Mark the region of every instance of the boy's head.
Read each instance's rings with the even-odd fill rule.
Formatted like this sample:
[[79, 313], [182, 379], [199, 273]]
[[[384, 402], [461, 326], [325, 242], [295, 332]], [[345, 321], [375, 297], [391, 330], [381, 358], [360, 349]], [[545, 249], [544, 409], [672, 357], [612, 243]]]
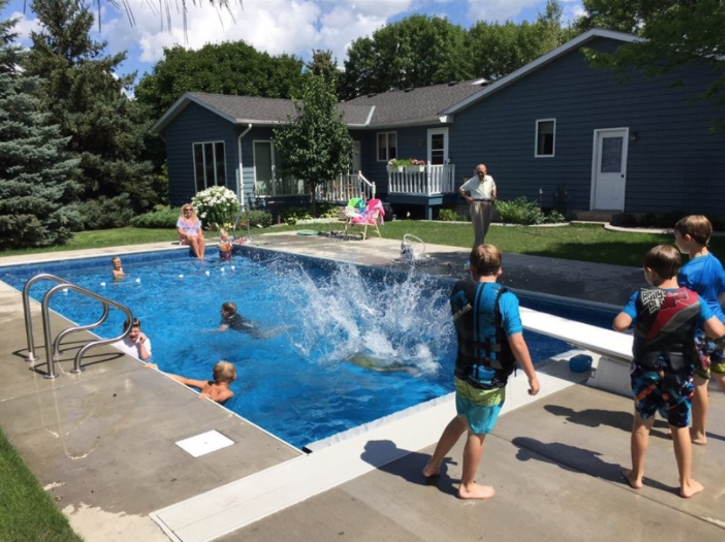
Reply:
[[707, 246], [713, 231], [711, 223], [708, 218], [702, 215], [691, 215], [681, 219], [675, 224], [674, 228], [675, 232], [679, 234], [684, 239], [688, 234], [692, 241], [702, 246]]
[[224, 228], [220, 228], [219, 232], [221, 240], [222, 238], [223, 240], [228, 238], [228, 233]]
[[118, 257], [113, 257], [111, 260], [113, 267], [116, 268], [116, 269], [121, 267], [121, 259]]
[[213, 372], [213, 378], [216, 383], [220, 383], [224, 382], [229, 383], [233, 382], [236, 378], [236, 371], [235, 366], [231, 363], [227, 361], [222, 360], [217, 363], [214, 367]]
[[[663, 282], [676, 276], [681, 264], [680, 252], [674, 247], [670, 245], [659, 245], [649, 250], [645, 255], [643, 259], [643, 264], [648, 280], [653, 286], [658, 286]], [[654, 273], [654, 277], [649, 275], [648, 270]]]
[[489, 244], [481, 244], [473, 249], [470, 256], [470, 262], [471, 270], [475, 277], [488, 276], [499, 276], [502, 263], [502, 254], [496, 246]]
[[235, 303], [231, 302], [226, 302], [222, 305], [221, 309], [225, 316], [232, 316], [237, 313], [237, 307]]
[[[131, 329], [128, 336], [131, 340], [135, 340], [139, 335], [141, 331], [141, 323], [139, 319], [135, 318], [131, 322]], [[123, 326], [125, 330], [129, 323], [127, 319]]]

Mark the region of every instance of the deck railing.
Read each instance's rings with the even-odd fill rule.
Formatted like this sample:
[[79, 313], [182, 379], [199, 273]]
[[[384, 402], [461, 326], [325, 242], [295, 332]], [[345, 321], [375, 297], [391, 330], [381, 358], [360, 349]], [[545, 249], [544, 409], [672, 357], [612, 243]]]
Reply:
[[393, 169], [388, 171], [389, 187], [389, 193], [424, 195], [431, 195], [455, 193], [455, 164], [432, 165], [428, 164], [424, 166], [416, 166]]
[[367, 200], [374, 198], [376, 194], [376, 188], [375, 183], [370, 181], [359, 172], [348, 174], [341, 174], [333, 181], [321, 184], [316, 187], [316, 200], [321, 202], [338, 203], [346, 203], [352, 198], [358, 197]]

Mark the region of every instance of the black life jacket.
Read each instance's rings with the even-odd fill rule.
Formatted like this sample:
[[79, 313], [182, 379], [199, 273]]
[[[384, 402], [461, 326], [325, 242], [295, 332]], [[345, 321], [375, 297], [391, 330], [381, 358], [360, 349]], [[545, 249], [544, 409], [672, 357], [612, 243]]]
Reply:
[[637, 365], [648, 370], [658, 369], [658, 360], [661, 355], [667, 355], [670, 369], [676, 371], [695, 366], [699, 359], [695, 347], [694, 338], [700, 313], [700, 298], [695, 292], [682, 288], [672, 291], [668, 291], [658, 288], [641, 289], [636, 302], [637, 318], [634, 335], [633, 352]]
[[[486, 389], [505, 386], [509, 376], [515, 369], [516, 363], [502, 325], [502, 317], [499, 305], [500, 296], [509, 289], [496, 283], [481, 283], [468, 279], [456, 283], [450, 298], [452, 313], [458, 341], [455, 375], [476, 387]], [[495, 371], [490, 385], [483, 384], [478, 380], [483, 368], [486, 372]], [[484, 296], [484, 289], [496, 289], [496, 296]], [[489, 316], [494, 315], [493, 321]]]

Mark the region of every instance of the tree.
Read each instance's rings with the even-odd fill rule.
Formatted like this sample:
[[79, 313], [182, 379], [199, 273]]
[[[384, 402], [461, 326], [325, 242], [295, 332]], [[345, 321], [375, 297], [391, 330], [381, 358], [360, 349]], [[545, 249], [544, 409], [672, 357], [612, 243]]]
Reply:
[[337, 81], [339, 74], [338, 70], [337, 59], [333, 57], [332, 50], [320, 50], [312, 49], [312, 58], [305, 66], [307, 73], [317, 76], [322, 76], [325, 81], [336, 86]]
[[312, 211], [314, 216], [316, 210], [315, 192], [317, 185], [333, 180], [338, 175], [348, 170], [351, 164], [352, 148], [352, 141], [347, 128], [343, 121], [343, 115], [337, 111], [337, 98], [332, 85], [319, 76], [312, 75], [306, 79], [302, 96], [302, 101], [294, 100], [297, 115], [296, 119], [288, 118], [287, 122], [274, 129], [274, 145], [283, 157], [283, 168], [298, 179], [303, 179], [307, 188], [311, 192]]
[[81, 186], [81, 200], [96, 203], [80, 207], [88, 228], [125, 226], [133, 213], [146, 210], [158, 201], [151, 163], [139, 160], [149, 122], [141, 105], [127, 97], [124, 91], [132, 84], [135, 74], [120, 78], [114, 73], [126, 57], [125, 52], [110, 56], [103, 55], [106, 44], [93, 41], [89, 33], [94, 21], [92, 13], [78, 0], [35, 0], [32, 5], [42, 26], [40, 31], [31, 33], [33, 45], [24, 64], [27, 74], [40, 76], [39, 98], [55, 123], [60, 125], [62, 135], [70, 138], [69, 149], [80, 156], [80, 173], [77, 180]]
[[340, 94], [343, 99], [350, 99], [359, 95], [413, 87], [420, 87], [468, 78], [471, 72], [471, 66], [464, 49], [466, 33], [461, 26], [450, 23], [446, 18], [413, 15], [405, 19], [376, 30], [371, 38], [365, 37], [354, 40], [348, 51], [348, 59], [345, 63], [345, 72], [340, 84]]
[[271, 56], [255, 49], [242, 41], [207, 45], [196, 51], [179, 46], [164, 49], [164, 58], [154, 66], [152, 73], [144, 76], [135, 89], [136, 99], [149, 106], [152, 117], [157, 120], [184, 92], [203, 92], [232, 95], [257, 96], [272, 98], [289, 98], [302, 88], [302, 61], [290, 55]]
[[[12, 30], [18, 19], [0, 21], [0, 157], [0, 249], [22, 248], [63, 244], [72, 236], [73, 217], [66, 211], [65, 204], [73, 200], [77, 187], [71, 179], [79, 162], [65, 151], [67, 139], [60, 136], [58, 126], [48, 125], [49, 114], [41, 111], [39, 101], [34, 95], [39, 83], [38, 78], [24, 75], [19, 67], [26, 53], [12, 43], [17, 36]], [[9, 1], [0, 0], [0, 12]]]
[[[632, 70], [638, 70], [649, 76], [656, 76], [671, 73], [680, 75], [673, 85], [682, 86], [687, 84], [687, 72], [683, 70], [689, 66], [707, 66], [713, 75], [707, 88], [699, 95], [699, 100], [712, 100], [717, 108], [725, 107], [725, 97], [721, 91], [725, 82], [725, 63], [722, 58], [725, 47], [725, 3], [720, 0], [667, 0], [656, 2], [644, 0], [583, 0], [588, 14], [575, 22], [574, 26], [580, 31], [596, 26], [638, 34], [643, 40], [621, 45], [614, 54], [605, 54], [592, 50], [584, 51], [593, 66], [612, 70], [623, 82], [630, 76]], [[712, 123], [713, 131], [725, 131], [725, 118], [715, 118]]]

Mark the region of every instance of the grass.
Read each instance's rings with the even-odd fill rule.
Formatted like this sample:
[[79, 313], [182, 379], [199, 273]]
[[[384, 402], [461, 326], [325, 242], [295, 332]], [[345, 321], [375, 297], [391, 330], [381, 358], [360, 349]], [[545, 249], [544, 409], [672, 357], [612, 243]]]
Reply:
[[0, 494], [0, 542], [7, 542], [82, 542], [83, 539], [72, 530], [67, 519], [57, 507], [50, 496], [39, 484], [33, 475], [23, 462], [4, 434], [0, 430], [0, 479], [3, 485]]
[[[621, 232], [609, 231], [598, 225], [571, 225], [563, 227], [536, 227], [494, 226], [490, 229], [486, 241], [496, 245], [504, 252], [638, 267], [645, 252], [655, 244], [673, 244], [673, 236], [650, 233]], [[24, 255], [36, 253], [139, 244], [151, 242], [176, 241], [177, 235], [176, 230], [148, 229], [127, 227], [113, 230], [87, 231], [77, 233], [67, 245], [23, 250], [0, 251], [0, 256]], [[401, 240], [406, 233], [412, 233], [427, 243], [469, 248], [473, 241], [473, 231], [470, 223], [455, 223], [402, 220], [386, 223], [380, 230], [384, 238]], [[341, 228], [341, 224], [332, 224], [282, 226], [251, 230], [254, 237], [267, 232], [293, 231], [303, 229], [316, 229], [324, 232]], [[711, 249], [716, 254], [725, 255], [725, 237], [717, 236], [711, 240]]]

